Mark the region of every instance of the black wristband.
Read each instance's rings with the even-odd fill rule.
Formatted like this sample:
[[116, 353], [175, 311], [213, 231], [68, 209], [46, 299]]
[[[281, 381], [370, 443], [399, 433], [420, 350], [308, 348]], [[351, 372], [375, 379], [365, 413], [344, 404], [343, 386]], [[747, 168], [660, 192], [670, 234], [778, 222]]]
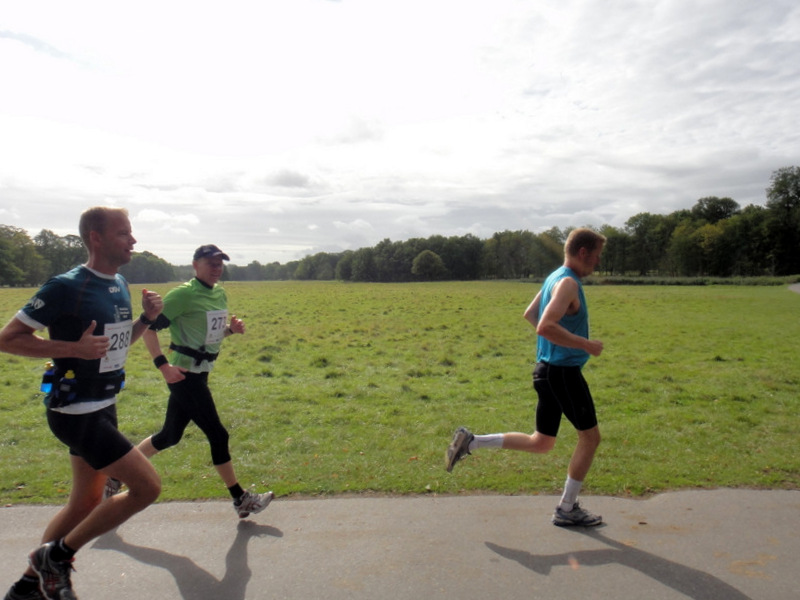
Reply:
[[139, 321], [144, 324], [149, 326], [155, 323], [155, 321], [150, 320], [147, 318], [145, 313], [144, 312], [139, 316]]
[[164, 365], [169, 363], [168, 359], [162, 354], [153, 359], [153, 362], [156, 368], [159, 368]]
[[233, 335], [235, 333], [229, 325], [226, 329], [229, 335]]

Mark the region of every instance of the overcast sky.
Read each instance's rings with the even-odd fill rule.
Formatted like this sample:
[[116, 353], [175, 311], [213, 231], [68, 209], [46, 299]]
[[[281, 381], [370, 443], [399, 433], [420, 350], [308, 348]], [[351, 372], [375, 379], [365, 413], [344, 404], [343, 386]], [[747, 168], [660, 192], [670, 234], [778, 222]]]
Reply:
[[707, 196], [731, 197], [741, 205], [763, 204], [773, 171], [800, 164], [800, 5], [794, 0], [274, 0], [91, 2], [81, 0], [5, 2], [0, 15], [0, 223], [25, 228], [33, 235], [46, 228], [60, 235], [76, 234], [79, 212], [95, 204], [129, 208], [138, 251], [149, 251], [175, 264], [188, 264], [197, 245], [216, 242], [236, 264], [286, 262], [321, 251], [334, 252], [436, 234], [490, 236], [497, 231], [608, 224], [620, 227], [636, 213], [669, 214]]

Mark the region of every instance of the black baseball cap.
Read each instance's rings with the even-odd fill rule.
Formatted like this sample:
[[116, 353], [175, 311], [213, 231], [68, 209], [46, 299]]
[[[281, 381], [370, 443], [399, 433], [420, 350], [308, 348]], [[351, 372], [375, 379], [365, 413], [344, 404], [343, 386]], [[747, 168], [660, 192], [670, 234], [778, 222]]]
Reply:
[[194, 261], [204, 258], [219, 257], [226, 261], [230, 260], [229, 256], [223, 252], [215, 245], [210, 244], [201, 246], [195, 251], [193, 259]]

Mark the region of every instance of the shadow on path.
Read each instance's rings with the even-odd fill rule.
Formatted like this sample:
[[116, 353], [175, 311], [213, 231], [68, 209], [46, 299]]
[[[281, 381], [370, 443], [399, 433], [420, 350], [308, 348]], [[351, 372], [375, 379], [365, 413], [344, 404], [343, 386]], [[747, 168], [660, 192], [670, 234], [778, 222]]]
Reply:
[[551, 555], [538, 555], [522, 550], [509, 548], [488, 542], [484, 542], [488, 548], [503, 557], [512, 560], [533, 571], [542, 575], [548, 575], [553, 567], [564, 566], [575, 568], [616, 564], [631, 568], [694, 600], [751, 600], [748, 596], [721, 580], [705, 572], [668, 560], [608, 538], [598, 531], [577, 528], [569, 530], [582, 534], [606, 544], [610, 549], [587, 550]]
[[94, 549], [114, 550], [126, 554], [139, 562], [165, 569], [174, 577], [181, 596], [184, 600], [218, 600], [222, 598], [229, 600], [245, 600], [247, 586], [252, 575], [248, 562], [248, 543], [251, 538], [265, 536], [282, 537], [282, 532], [274, 527], [257, 524], [251, 521], [239, 521], [237, 529], [237, 535], [226, 556], [226, 571], [223, 579], [218, 579], [188, 558], [157, 549], [134, 545], [124, 541], [116, 530], [102, 536], [92, 545]]

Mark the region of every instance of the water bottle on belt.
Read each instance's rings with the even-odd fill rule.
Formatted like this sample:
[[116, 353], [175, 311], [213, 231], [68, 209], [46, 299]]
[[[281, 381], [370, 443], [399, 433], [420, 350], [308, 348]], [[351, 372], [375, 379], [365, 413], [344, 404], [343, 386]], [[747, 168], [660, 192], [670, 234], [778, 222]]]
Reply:
[[54, 381], [55, 370], [52, 362], [48, 361], [45, 366], [45, 370], [40, 387], [40, 390], [46, 394], [52, 390], [52, 386]]
[[61, 406], [66, 405], [74, 401], [77, 395], [77, 384], [74, 371], [70, 369], [65, 374], [58, 383], [55, 395], [58, 401], [56, 406]]

